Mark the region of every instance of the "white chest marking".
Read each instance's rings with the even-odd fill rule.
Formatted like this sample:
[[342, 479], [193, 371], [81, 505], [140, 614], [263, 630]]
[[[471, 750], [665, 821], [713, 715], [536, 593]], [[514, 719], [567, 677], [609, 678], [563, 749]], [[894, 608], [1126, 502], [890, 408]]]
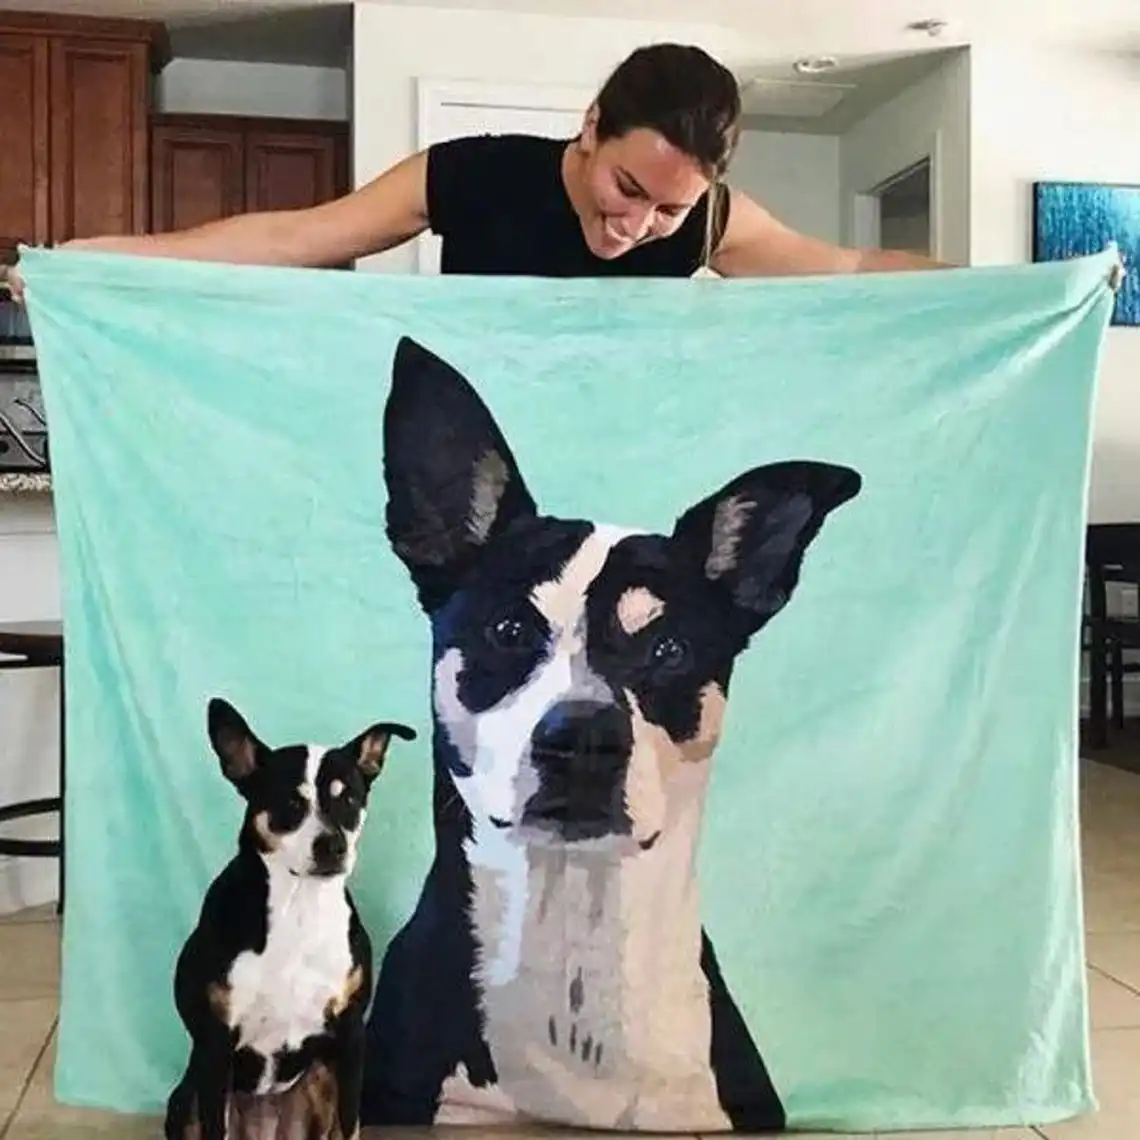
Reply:
[[[499, 1075], [497, 1087], [475, 1090], [462, 1072], [452, 1073], [437, 1122], [505, 1125], [518, 1118], [603, 1130], [670, 1132], [681, 1119], [694, 1131], [721, 1132], [729, 1128], [709, 1060], [711, 1027], [708, 985], [700, 967], [700, 895], [691, 869], [701, 811], [699, 799], [677, 809], [653, 850], [625, 858], [600, 850], [520, 849], [526, 868], [495, 866], [489, 858], [473, 866], [472, 912], [478, 949], [477, 970], [485, 1037]], [[467, 849], [485, 857], [492, 848], [484, 841]]]
[[353, 964], [348, 938], [350, 915], [342, 878], [324, 879], [300, 878], [270, 867], [268, 933], [263, 953], [244, 952], [236, 958], [229, 973], [229, 1023], [238, 1030], [238, 1046], [252, 1049], [267, 1060], [256, 1092], [263, 1094], [288, 1089], [296, 1080], [277, 1081], [273, 1057], [278, 1050], [297, 1050], [308, 1037], [325, 1032], [326, 1009], [342, 995]]
[[498, 897], [500, 901], [498, 936], [494, 944], [481, 946], [482, 973], [492, 985], [502, 985], [513, 979], [519, 971], [527, 904], [528, 862], [526, 849], [479, 820], [475, 825], [474, 837], [463, 845], [471, 867], [487, 873], [488, 877], [499, 884]]

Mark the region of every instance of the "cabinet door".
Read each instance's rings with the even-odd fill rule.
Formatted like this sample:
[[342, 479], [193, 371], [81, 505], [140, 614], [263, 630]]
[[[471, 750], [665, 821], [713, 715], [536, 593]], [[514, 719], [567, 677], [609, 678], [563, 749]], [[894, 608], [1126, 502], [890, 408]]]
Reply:
[[184, 125], [176, 126], [159, 125], [153, 129], [151, 138], [152, 230], [157, 233], [182, 230], [243, 212], [245, 207], [245, 180], [243, 138], [240, 129], [225, 129]]
[[148, 52], [145, 44], [63, 37], [51, 39], [51, 238], [56, 244], [76, 237], [146, 232], [149, 218], [148, 137]]
[[11, 33], [0, 33], [0, 237], [39, 244], [49, 241], [49, 138], [48, 41], [40, 37]]
[[338, 140], [332, 133], [275, 132], [251, 130], [246, 136], [246, 210], [250, 212], [306, 208], [335, 198], [338, 194], [340, 158]]

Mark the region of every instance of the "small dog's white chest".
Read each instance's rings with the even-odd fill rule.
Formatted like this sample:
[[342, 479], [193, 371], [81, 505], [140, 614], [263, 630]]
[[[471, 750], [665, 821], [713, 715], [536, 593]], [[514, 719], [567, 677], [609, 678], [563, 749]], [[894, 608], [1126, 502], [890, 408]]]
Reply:
[[342, 995], [353, 966], [348, 938], [350, 913], [341, 885], [300, 880], [288, 890], [271, 891], [266, 945], [262, 953], [247, 951], [236, 957], [229, 974], [229, 1023], [238, 1033], [237, 1047], [251, 1049], [266, 1059], [257, 1093], [282, 1091], [295, 1081], [277, 1081], [274, 1058], [278, 1052], [298, 1050], [307, 1038], [325, 1032], [328, 1010]]

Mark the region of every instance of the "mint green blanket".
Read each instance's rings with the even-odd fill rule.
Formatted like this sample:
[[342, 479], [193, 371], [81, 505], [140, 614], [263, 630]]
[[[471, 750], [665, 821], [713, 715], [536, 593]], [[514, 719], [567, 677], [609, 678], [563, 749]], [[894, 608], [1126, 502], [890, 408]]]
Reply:
[[[646, 282], [428, 278], [251, 269], [28, 250], [23, 261], [48, 413], [63, 574], [68, 673], [68, 887], [56, 1093], [66, 1103], [157, 1114], [184, 1068], [190, 1044], [173, 1007], [171, 971], [210, 881], [235, 851], [243, 808], [206, 739], [206, 702], [225, 696], [269, 743], [341, 742], [378, 719], [415, 725], [419, 742], [395, 744], [375, 787], [351, 889], [374, 941], [377, 991], [367, 1033], [364, 1123], [536, 1120], [614, 1129], [712, 1131], [763, 1124], [848, 1131], [1043, 1123], [1091, 1109], [1077, 837], [1076, 732], [1082, 551], [1095, 372], [1112, 304], [1109, 254], [1048, 265], [823, 280]], [[459, 870], [472, 885], [474, 915], [439, 880]], [[555, 519], [617, 524], [663, 535], [631, 537]], [[596, 736], [565, 727], [587, 706]]]

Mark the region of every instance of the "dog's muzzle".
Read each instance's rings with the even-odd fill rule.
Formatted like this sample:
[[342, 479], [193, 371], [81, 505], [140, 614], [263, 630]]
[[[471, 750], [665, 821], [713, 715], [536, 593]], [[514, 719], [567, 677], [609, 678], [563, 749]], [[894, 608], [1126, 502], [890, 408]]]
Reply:
[[342, 873], [348, 851], [347, 839], [340, 830], [323, 832], [316, 837], [312, 846], [312, 872], [316, 877], [334, 876]]
[[549, 710], [535, 728], [530, 741], [531, 761], [540, 785], [524, 806], [521, 822], [553, 832], [570, 842], [631, 833], [631, 823], [624, 805], [624, 786], [633, 741], [628, 715], [615, 705], [577, 701], [560, 703]]

